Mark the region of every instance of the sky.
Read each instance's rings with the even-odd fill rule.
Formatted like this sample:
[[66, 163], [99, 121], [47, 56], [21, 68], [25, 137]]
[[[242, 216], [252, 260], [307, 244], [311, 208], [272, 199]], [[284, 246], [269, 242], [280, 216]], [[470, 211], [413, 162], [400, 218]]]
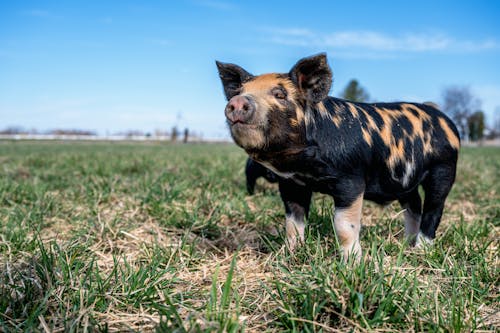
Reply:
[[287, 72], [300, 58], [326, 51], [334, 77], [331, 95], [338, 96], [352, 78], [356, 78], [367, 91], [373, 101], [441, 102], [443, 89], [450, 86], [468, 86], [481, 101], [489, 123], [500, 118], [500, 1], [492, 1], [264, 1], [189, 0], [183, 1], [26, 1], [0, 1], [0, 129], [13, 126], [44, 131], [57, 128], [93, 130], [100, 134], [116, 133], [134, 129], [152, 133], [156, 130], [169, 130], [174, 126], [201, 133], [206, 138], [229, 138], [223, 111], [226, 103], [214, 60], [238, 64], [254, 75], [269, 72]]

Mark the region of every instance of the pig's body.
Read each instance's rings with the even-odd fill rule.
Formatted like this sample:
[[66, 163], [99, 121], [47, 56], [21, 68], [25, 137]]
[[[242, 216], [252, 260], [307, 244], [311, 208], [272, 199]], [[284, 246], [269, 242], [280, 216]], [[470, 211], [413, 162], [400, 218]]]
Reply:
[[[226, 113], [233, 138], [251, 157], [279, 175], [280, 192], [285, 205], [287, 220], [286, 226], [288, 243], [293, 248], [298, 240], [303, 239], [304, 219], [308, 213], [312, 192], [321, 192], [333, 196], [335, 204], [335, 228], [346, 257], [353, 251], [360, 257], [359, 233], [362, 202], [363, 198], [380, 203], [398, 200], [406, 210], [405, 217], [406, 233], [411, 243], [433, 239], [442, 214], [445, 200], [454, 181], [460, 142], [456, 128], [446, 116], [431, 105], [407, 103], [381, 103], [373, 104], [355, 103], [327, 96], [331, 82], [331, 73], [324, 54], [299, 61], [288, 74], [267, 74], [255, 77], [235, 65], [218, 64], [221, 76], [229, 102]], [[418, 191], [419, 184], [423, 186], [426, 196], [423, 208]]]

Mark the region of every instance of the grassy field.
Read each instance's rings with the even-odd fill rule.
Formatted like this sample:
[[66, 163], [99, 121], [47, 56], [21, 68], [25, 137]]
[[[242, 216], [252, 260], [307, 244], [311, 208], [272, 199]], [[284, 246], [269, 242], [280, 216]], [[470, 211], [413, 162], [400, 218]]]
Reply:
[[246, 157], [240, 149], [228, 144], [171, 145], [165, 144], [13, 142], [0, 142], [0, 331], [69, 332], [73, 331], [250, 332], [440, 331], [444, 332], [495, 331], [500, 329], [499, 251], [500, 227], [500, 148], [469, 148], [461, 151], [457, 181], [447, 202], [437, 240], [431, 248], [420, 250], [405, 247], [403, 239], [401, 208], [396, 203], [384, 209], [365, 201], [361, 241], [365, 257], [358, 267], [345, 266], [340, 260], [332, 226], [332, 199], [326, 196], [315, 194], [305, 245], [292, 257], [283, 246], [284, 212], [276, 186], [259, 182], [255, 196], [246, 196], [243, 170]]

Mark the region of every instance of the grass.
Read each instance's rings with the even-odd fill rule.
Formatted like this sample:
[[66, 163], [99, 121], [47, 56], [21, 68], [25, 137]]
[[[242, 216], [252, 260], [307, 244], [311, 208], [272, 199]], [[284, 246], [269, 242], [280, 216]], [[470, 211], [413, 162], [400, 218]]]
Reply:
[[246, 196], [244, 182], [245, 154], [233, 145], [219, 144], [180, 145], [131, 143], [109, 143], [15, 142], [3, 141], [0, 148], [0, 331], [80, 332], [85, 331], [217, 332], [303, 332], [428, 331], [447, 332], [498, 331], [500, 327], [499, 283], [500, 173], [500, 148], [464, 148], [461, 153], [457, 181], [448, 200], [435, 245], [423, 250], [408, 249], [403, 240], [401, 208], [396, 204], [384, 209], [366, 202], [363, 211], [362, 247], [366, 256], [359, 266], [345, 265], [341, 260], [332, 228], [332, 199], [315, 194], [305, 244], [292, 256], [284, 249], [283, 232], [284, 213], [276, 186], [260, 181], [255, 196]]

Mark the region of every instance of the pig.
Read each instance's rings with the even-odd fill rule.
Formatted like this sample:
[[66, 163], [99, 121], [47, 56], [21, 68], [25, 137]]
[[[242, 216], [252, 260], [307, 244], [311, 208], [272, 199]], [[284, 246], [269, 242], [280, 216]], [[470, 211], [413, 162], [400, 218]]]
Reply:
[[250, 158], [247, 158], [246, 167], [245, 166], [246, 183], [247, 191], [249, 195], [253, 195], [256, 182], [257, 179], [261, 177], [265, 178], [268, 182], [273, 183], [278, 182], [278, 177], [276, 174], [259, 163], [255, 161]]
[[[450, 119], [433, 105], [404, 102], [384, 103], [358, 103], [328, 96], [332, 83], [332, 72], [325, 53], [300, 59], [288, 73], [273, 73], [254, 76], [238, 65], [215, 61], [228, 103], [224, 111], [231, 135], [235, 143], [246, 151], [249, 157], [265, 166], [279, 176], [279, 189], [285, 210], [286, 243], [292, 252], [304, 239], [304, 230], [313, 192], [325, 193], [334, 198], [334, 227], [344, 261], [351, 257], [358, 262], [362, 254], [359, 238], [363, 199], [384, 205], [397, 200], [404, 209], [405, 236], [412, 246], [432, 243], [442, 216], [445, 202], [455, 180], [460, 139], [456, 127]], [[426, 194], [423, 204], [419, 192], [420, 185]]]

